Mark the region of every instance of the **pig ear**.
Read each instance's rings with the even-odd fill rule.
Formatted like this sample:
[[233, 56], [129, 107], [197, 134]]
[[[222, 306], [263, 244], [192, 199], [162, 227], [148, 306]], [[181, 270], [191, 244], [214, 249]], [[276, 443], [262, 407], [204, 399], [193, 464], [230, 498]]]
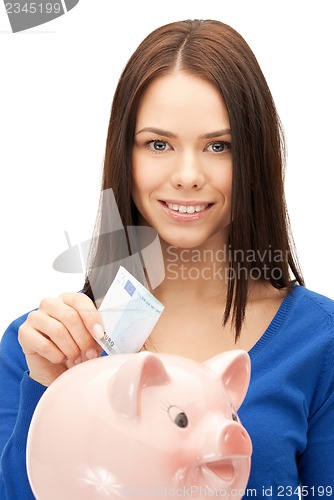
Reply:
[[109, 389], [109, 393], [111, 405], [115, 411], [126, 417], [133, 418], [140, 414], [140, 408], [141, 392], [144, 387], [164, 384], [170, 382], [170, 378], [160, 358], [152, 353], [142, 351], [135, 354], [121, 366], [110, 382]]
[[235, 409], [238, 410], [246, 395], [250, 379], [250, 359], [248, 353], [242, 350], [231, 350], [220, 354], [206, 361], [204, 365], [217, 374], [221, 379], [230, 401]]

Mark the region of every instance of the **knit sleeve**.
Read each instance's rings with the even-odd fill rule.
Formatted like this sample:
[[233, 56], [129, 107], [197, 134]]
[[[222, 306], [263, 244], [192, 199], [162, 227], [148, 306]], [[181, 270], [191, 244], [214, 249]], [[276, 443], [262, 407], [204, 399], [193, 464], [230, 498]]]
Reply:
[[309, 423], [307, 437], [307, 445], [305, 450], [299, 458], [299, 464], [302, 492], [304, 496], [308, 495], [309, 498], [332, 498], [334, 495], [334, 435], [333, 431], [334, 417], [334, 325], [333, 327], [333, 338], [328, 349], [323, 369], [321, 381], [317, 390], [317, 397], [315, 406], [312, 412], [309, 416]]
[[1, 339], [0, 348], [0, 498], [4, 500], [21, 499], [29, 500], [34, 498], [29, 485], [26, 470], [26, 443], [29, 427], [34, 410], [40, 398], [47, 388], [30, 379], [24, 355], [17, 339], [18, 329], [28, 315], [24, 315], [13, 322], [8, 328]]

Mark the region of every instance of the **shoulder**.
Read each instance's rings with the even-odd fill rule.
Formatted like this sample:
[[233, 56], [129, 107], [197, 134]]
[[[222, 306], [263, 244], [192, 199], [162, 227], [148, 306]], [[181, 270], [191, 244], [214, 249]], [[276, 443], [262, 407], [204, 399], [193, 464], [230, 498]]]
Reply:
[[319, 368], [334, 363], [334, 326], [334, 300], [296, 284], [285, 296], [275, 316], [264, 334], [251, 351], [253, 357], [263, 358], [263, 362], [268, 363], [268, 357], [272, 356], [273, 363], [278, 358], [289, 360], [301, 369], [301, 365], [310, 366], [317, 363]]
[[292, 293], [294, 293], [296, 297], [301, 297], [299, 298], [305, 301], [310, 301], [318, 306], [323, 309], [331, 315], [334, 315], [334, 300], [324, 295], [311, 290], [303, 286], [297, 285], [292, 288]]
[[298, 325], [298, 332], [294, 330], [298, 339], [300, 350], [297, 355], [303, 360], [303, 366], [299, 365], [299, 370], [302, 370], [304, 365], [309, 378], [313, 380], [313, 385], [310, 383], [313, 389], [313, 405], [310, 406], [310, 415], [315, 414], [321, 406], [329, 397], [333, 398], [334, 390], [334, 301], [328, 297], [303, 287], [294, 287], [292, 293], [294, 300], [294, 307], [292, 311], [293, 322]]
[[[286, 295], [276, 315], [268, 329], [251, 353], [252, 369], [257, 390], [262, 390], [261, 386], [270, 387], [273, 391], [278, 380], [284, 380], [287, 388], [306, 400], [309, 411], [309, 415], [313, 415], [328, 397], [334, 393], [334, 301], [331, 299], [297, 284]], [[278, 384], [279, 391], [283, 384]], [[299, 404], [303, 403], [299, 399]]]
[[26, 320], [28, 316], [31, 311], [30, 311], [13, 320], [9, 325], [5, 331], [1, 340], [1, 344], [7, 340], [8, 340], [8, 338], [17, 336], [19, 328]]
[[309, 372], [310, 377], [317, 379], [319, 385], [317, 390], [321, 392], [319, 388], [321, 385], [326, 386], [330, 386], [330, 392], [334, 391], [334, 300], [301, 286], [294, 286], [285, 299], [287, 311], [282, 330], [282, 336], [287, 345], [286, 356], [290, 356], [300, 373]]
[[15, 319], [8, 327], [5, 331], [1, 339], [0, 346], [0, 359], [1, 363], [11, 362], [15, 359], [21, 362], [22, 365], [25, 365], [25, 358], [20, 345], [18, 341], [18, 331], [20, 327], [24, 322], [27, 318], [30, 311]]
[[289, 295], [290, 309], [290, 314], [296, 317], [300, 316], [300, 320], [307, 320], [311, 325], [318, 324], [318, 326], [326, 327], [334, 333], [334, 300], [319, 293], [310, 290], [305, 287], [299, 286], [294, 286]]

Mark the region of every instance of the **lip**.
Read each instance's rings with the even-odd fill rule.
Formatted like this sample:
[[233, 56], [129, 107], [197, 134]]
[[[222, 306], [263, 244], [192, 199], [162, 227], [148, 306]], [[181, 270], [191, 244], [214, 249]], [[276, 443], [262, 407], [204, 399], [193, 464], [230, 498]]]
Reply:
[[214, 203], [204, 200], [179, 200], [163, 199], [165, 200], [159, 200], [159, 202], [181, 205], [186, 206], [205, 205], [210, 205]]
[[[169, 200], [158, 200], [159, 205], [167, 216], [171, 219], [177, 222], [194, 222], [202, 219], [207, 216], [207, 215], [212, 209], [215, 204], [211, 202], [197, 201], [191, 201]], [[181, 213], [173, 210], [168, 207], [166, 203], [176, 204], [186, 206], [204, 205], [208, 204], [208, 207], [203, 210], [203, 211], [191, 213]]]

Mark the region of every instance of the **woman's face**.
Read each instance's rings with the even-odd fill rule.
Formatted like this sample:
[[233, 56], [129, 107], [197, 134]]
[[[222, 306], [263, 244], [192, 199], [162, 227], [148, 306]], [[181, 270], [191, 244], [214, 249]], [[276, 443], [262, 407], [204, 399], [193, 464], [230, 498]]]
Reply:
[[145, 91], [140, 102], [137, 117], [132, 158], [132, 198], [139, 212], [139, 223], [154, 227], [162, 239], [171, 245], [183, 248], [199, 247], [214, 238], [220, 246], [228, 241], [228, 229], [231, 219], [232, 167], [230, 124], [228, 114], [220, 93], [212, 84], [201, 78], [193, 76], [185, 71], [180, 70], [155, 79]]

